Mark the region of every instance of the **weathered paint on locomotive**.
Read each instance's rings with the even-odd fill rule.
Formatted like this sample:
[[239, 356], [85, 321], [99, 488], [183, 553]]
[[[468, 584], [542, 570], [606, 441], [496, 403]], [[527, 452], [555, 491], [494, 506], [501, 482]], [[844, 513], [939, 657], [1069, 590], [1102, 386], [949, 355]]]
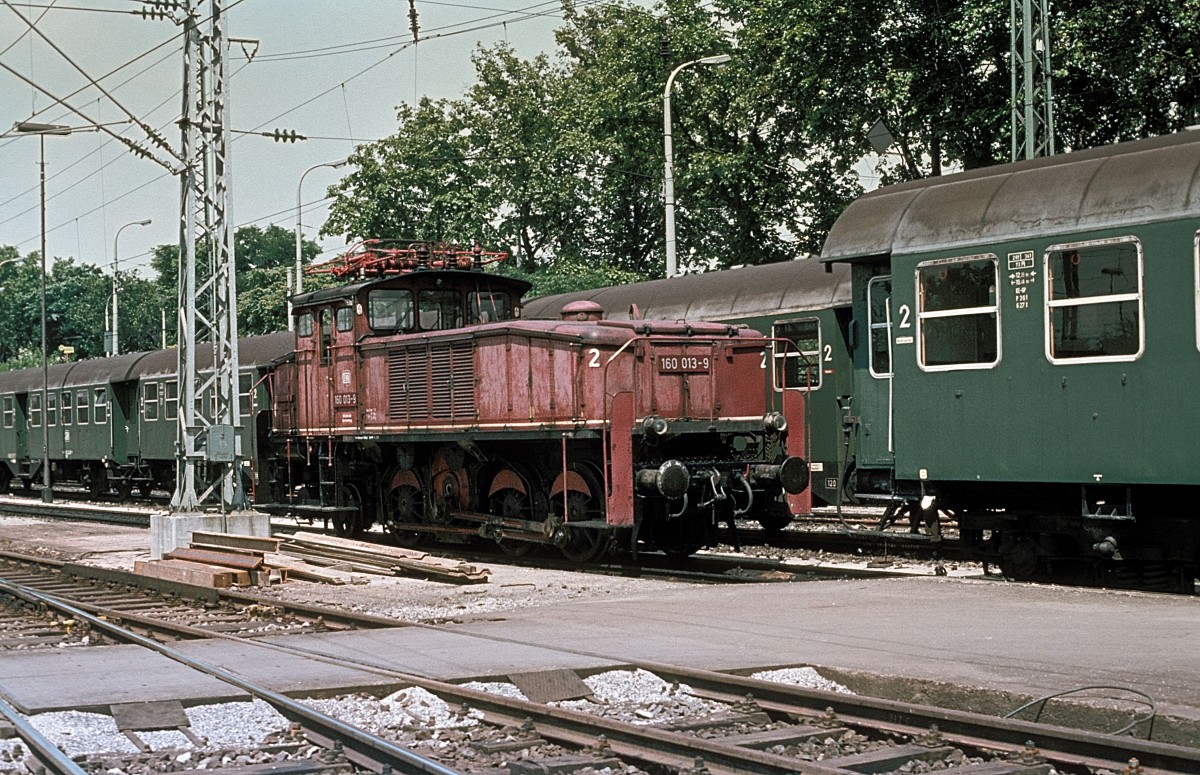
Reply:
[[[340, 524], [342, 530], [360, 529], [376, 518], [406, 537], [413, 525], [444, 534], [462, 534], [454, 519], [489, 523], [484, 512], [517, 518], [509, 527], [533, 530], [545, 519], [581, 524], [629, 528], [646, 516], [643, 538], [653, 537], [653, 525], [673, 521], [674, 513], [647, 511], [657, 498], [689, 513], [736, 502], [766, 513], [785, 482], [793, 494], [802, 488], [794, 459], [783, 466], [785, 451], [802, 452], [803, 434], [786, 435], [784, 417], [803, 429], [802, 402], [746, 387], [745, 374], [760, 374], [768, 340], [743, 327], [704, 322], [563, 320], [553, 322], [518, 320], [519, 299], [528, 284], [501, 276], [449, 268], [419, 271], [296, 297], [293, 302], [298, 318], [294, 366], [281, 364], [278, 376], [294, 379], [294, 390], [279, 385], [275, 415], [281, 441], [291, 445], [293, 464], [279, 477], [291, 492], [317, 501], [339, 518], [366, 522]], [[499, 306], [486, 322], [465, 299], [481, 295]], [[708, 540], [698, 533], [680, 535], [677, 550], [693, 550]], [[427, 297], [441, 299], [426, 310], [419, 300]], [[724, 488], [737, 486], [732, 500]]]
[[1183, 505], [1196, 497], [1199, 418], [1178, 401], [1180, 388], [1200, 379], [1200, 133], [1195, 131], [895, 186], [863, 197], [849, 207], [829, 234], [822, 260], [852, 262], [858, 328], [875, 326], [880, 352], [890, 352], [894, 377], [855, 382], [862, 414], [858, 449], [874, 453], [876, 487], [885, 488], [893, 474], [882, 439], [894, 441], [895, 493], [905, 497], [936, 496], [938, 505], [956, 511], [965, 535], [982, 541], [983, 531], [995, 531], [987, 548], [1000, 553], [1011, 573], [1027, 577], [1080, 557], [1151, 561], [1183, 566], [1184, 587], [1200, 557], [1200, 526]]
[[[850, 271], [841, 265], [826, 266], [812, 258], [802, 260], [704, 273], [536, 298], [525, 303], [526, 318], [555, 319], [566, 304], [585, 299], [601, 306], [609, 320], [630, 320], [635, 306], [639, 317], [667, 320], [700, 320], [745, 325], [767, 336], [793, 340], [808, 361], [807, 367], [792, 363], [797, 355], [781, 355], [759, 364], [770, 368], [764, 379], [768, 389], [781, 394], [785, 389], [806, 394], [807, 442], [812, 475], [809, 489], [797, 504], [797, 513], [810, 512], [812, 498], [829, 505], [839, 500], [839, 483], [856, 458], [852, 439], [845, 434], [843, 419], [854, 411], [854, 383], [850, 347]], [[789, 387], [783, 387], [783, 373], [790, 375]]]

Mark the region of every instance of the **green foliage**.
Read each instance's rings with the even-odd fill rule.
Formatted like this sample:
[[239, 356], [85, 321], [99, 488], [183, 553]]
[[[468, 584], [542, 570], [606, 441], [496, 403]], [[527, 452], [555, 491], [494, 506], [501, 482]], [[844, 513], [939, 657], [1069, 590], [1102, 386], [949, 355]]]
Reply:
[[648, 278], [643, 274], [607, 265], [567, 260], [558, 262], [551, 268], [530, 272], [515, 267], [500, 269], [502, 273], [530, 281], [533, 287], [525, 296], [526, 300], [537, 297], [643, 281]]

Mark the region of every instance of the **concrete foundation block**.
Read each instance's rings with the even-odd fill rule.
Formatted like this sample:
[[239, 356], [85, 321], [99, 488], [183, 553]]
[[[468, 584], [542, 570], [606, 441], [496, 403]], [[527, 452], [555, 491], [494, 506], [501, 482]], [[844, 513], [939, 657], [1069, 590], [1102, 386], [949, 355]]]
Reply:
[[151, 515], [151, 542], [150, 553], [152, 559], [160, 559], [167, 553], [176, 548], [189, 546], [193, 531], [271, 537], [270, 515], [252, 510], [243, 510], [226, 513], [179, 513], [159, 512]]

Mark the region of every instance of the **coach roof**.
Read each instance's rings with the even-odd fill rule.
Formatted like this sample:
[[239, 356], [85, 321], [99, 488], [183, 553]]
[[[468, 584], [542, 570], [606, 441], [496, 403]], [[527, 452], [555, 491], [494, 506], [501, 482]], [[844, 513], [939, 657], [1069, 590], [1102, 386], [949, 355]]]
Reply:
[[1200, 130], [1186, 132], [980, 169], [881, 188], [852, 202], [837, 220], [827, 237], [820, 260], [834, 261], [876, 256], [945, 250], [1018, 239], [1110, 228], [1195, 216], [1200, 208]]

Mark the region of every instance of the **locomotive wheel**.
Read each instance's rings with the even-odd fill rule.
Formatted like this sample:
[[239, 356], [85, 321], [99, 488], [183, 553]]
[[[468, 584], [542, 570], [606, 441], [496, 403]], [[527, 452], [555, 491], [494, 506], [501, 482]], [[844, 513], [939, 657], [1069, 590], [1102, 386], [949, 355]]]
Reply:
[[424, 500], [420, 491], [410, 485], [403, 485], [392, 490], [387, 496], [388, 518], [384, 524], [385, 530], [396, 544], [403, 547], [414, 548], [424, 543], [429, 535], [421, 531], [407, 530], [395, 523], [419, 523], [424, 521]]
[[353, 507], [353, 511], [334, 511], [332, 521], [336, 535], [350, 537], [360, 534], [363, 528], [362, 509], [362, 502], [358, 492], [353, 486], [341, 485], [338, 489], [338, 496], [335, 504], [342, 507]]
[[1029, 581], [1035, 579], [1039, 566], [1039, 554], [1036, 540], [1032, 537], [1019, 534], [1011, 537], [1008, 541], [1002, 541], [1000, 550], [1001, 554], [1000, 565], [1003, 575], [1017, 581]]
[[[560, 540], [556, 541], [561, 554], [567, 559], [573, 562], [584, 563], [591, 562], [601, 555], [608, 547], [607, 534], [595, 528], [580, 528], [567, 525], [562, 525], [559, 529]], [[586, 500], [576, 492], [568, 496], [569, 505], [574, 511], [572, 501], [577, 500]]]
[[[499, 491], [492, 496], [489, 505], [491, 514], [507, 518], [522, 519], [530, 519], [530, 506], [528, 497], [518, 490], [509, 488]], [[496, 542], [500, 549], [507, 555], [514, 557], [520, 557], [529, 554], [536, 545], [532, 542], [509, 539], [501, 539]]]
[[776, 536], [794, 520], [786, 504], [773, 501], [765, 506], [761, 512], [755, 517], [763, 529], [769, 536]]

